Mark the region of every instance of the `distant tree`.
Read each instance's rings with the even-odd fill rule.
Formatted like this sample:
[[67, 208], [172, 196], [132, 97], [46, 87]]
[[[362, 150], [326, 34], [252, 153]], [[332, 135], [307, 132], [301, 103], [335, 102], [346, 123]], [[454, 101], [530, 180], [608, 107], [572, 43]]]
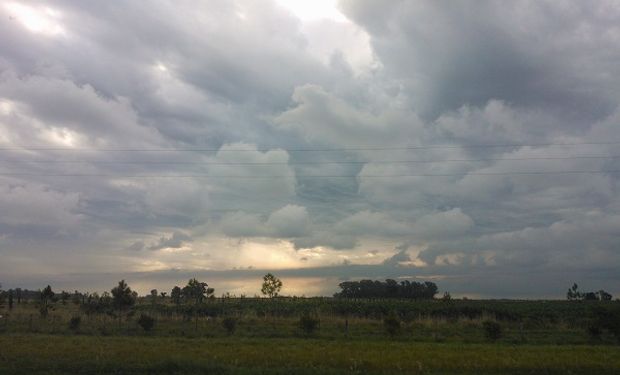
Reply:
[[2, 307], [4, 303], [5, 299], [5, 293], [2, 289], [2, 285], [0, 283], [0, 307]]
[[21, 304], [22, 296], [22, 289], [20, 288], [16, 288], [15, 293], [16, 293], [17, 303], [17, 304]]
[[81, 293], [80, 293], [76, 289], [72, 295], [72, 297], [71, 299], [73, 304], [78, 305], [83, 301], [83, 297]]
[[449, 301], [453, 298], [451, 298], [451, 294], [447, 291], [445, 292], [444, 293], [442, 299], [444, 301]]
[[162, 299], [165, 299], [167, 295], [167, 292], [160, 292], [160, 295]]
[[11, 310], [13, 309], [14, 299], [14, 293], [12, 289], [8, 291], [8, 306], [9, 310]]
[[262, 294], [271, 298], [276, 297], [280, 291], [283, 285], [280, 279], [279, 279], [272, 274], [268, 272], [263, 278], [263, 282], [261, 290]]
[[193, 302], [193, 308], [191, 311], [195, 318], [195, 324], [197, 330], [198, 322], [198, 307], [202, 302], [205, 299], [213, 296], [214, 290], [213, 288], [209, 288], [207, 283], [198, 281], [196, 278], [193, 278], [188, 281], [188, 283], [182, 290], [182, 296], [189, 302]]
[[578, 286], [575, 282], [572, 287], [568, 289], [567, 294], [567, 299], [570, 300], [580, 300], [583, 298], [581, 293], [580, 293], [578, 289]]
[[611, 294], [603, 290], [599, 290], [597, 293], [598, 295], [598, 299], [602, 301], [611, 301], [613, 297]]
[[430, 282], [411, 282], [407, 280], [397, 283], [393, 280], [389, 279], [384, 282], [376, 280], [346, 281], [340, 284], [341, 292], [335, 294], [334, 297], [349, 298], [394, 298], [417, 299], [433, 299], [438, 290], [437, 284]]
[[40, 294], [41, 305], [40, 308], [40, 313], [42, 317], [47, 317], [49, 311], [52, 307], [52, 306], [54, 299], [55, 294], [52, 290], [51, 286], [47, 285]]
[[182, 293], [182, 289], [178, 286], [176, 286], [172, 289], [171, 294], [171, 298], [173, 302], [177, 307], [180, 305], [181, 301]]
[[594, 301], [598, 300], [598, 298], [597, 293], [593, 292], [587, 292], [583, 294], [583, 300], [590, 301]]
[[192, 301], [196, 305], [200, 304], [205, 299], [212, 296], [214, 292], [214, 288], [209, 288], [207, 283], [198, 281], [196, 278], [193, 278], [188, 281], [188, 283], [182, 290], [182, 294], [188, 301]]
[[70, 295], [69, 293], [63, 290], [62, 292], [61, 290], [60, 297], [61, 303], [64, 305], [66, 305], [67, 300], [69, 299]]
[[121, 325], [122, 317], [127, 308], [131, 307], [135, 304], [136, 298], [134, 293], [124, 280], [121, 280], [115, 288], [111, 289], [112, 299], [112, 303], [118, 314], [119, 328]]
[[156, 304], [157, 302], [158, 293], [157, 289], [152, 289], [150, 292], [151, 302], [152, 304]]

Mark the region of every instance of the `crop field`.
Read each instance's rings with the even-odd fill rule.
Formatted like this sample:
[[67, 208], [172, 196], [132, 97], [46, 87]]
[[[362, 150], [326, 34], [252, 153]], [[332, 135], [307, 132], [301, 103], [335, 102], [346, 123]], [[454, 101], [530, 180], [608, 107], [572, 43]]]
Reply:
[[[597, 316], [618, 317], [619, 302], [555, 301], [453, 301], [358, 300], [327, 298], [213, 298], [197, 306], [177, 305], [164, 298], [154, 300], [144, 297], [125, 313], [91, 311], [79, 303], [57, 302], [44, 317], [37, 301], [22, 302], [11, 310], [4, 309], [0, 321], [0, 374], [60, 373], [101, 374], [199, 373], [282, 374], [286, 373], [317, 374], [332, 373], [509, 374], [533, 373], [556, 374], [612, 374], [620, 372], [620, 347], [612, 326], [594, 327]], [[141, 323], [144, 316], [151, 318], [151, 326]]]

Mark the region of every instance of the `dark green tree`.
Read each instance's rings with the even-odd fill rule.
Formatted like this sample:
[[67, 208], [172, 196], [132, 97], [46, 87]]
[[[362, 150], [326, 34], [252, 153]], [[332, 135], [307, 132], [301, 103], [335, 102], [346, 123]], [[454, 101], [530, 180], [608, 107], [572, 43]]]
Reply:
[[154, 328], [155, 324], [155, 320], [154, 318], [150, 316], [142, 313], [137, 321], [138, 325], [139, 325], [143, 328], [145, 332], [149, 332], [150, 331]]
[[41, 305], [40, 308], [40, 313], [42, 317], [47, 317], [49, 311], [52, 307], [54, 300], [55, 293], [53, 291], [50, 285], [47, 285], [40, 294]]
[[66, 305], [68, 298], [69, 300], [70, 295], [69, 293], [63, 290], [62, 292], [61, 290], [60, 297], [61, 303], [64, 305]]
[[115, 288], [111, 289], [112, 299], [112, 303], [118, 314], [119, 328], [122, 322], [122, 317], [126, 310], [130, 307], [134, 305], [136, 300], [135, 295], [125, 281], [126, 280], [121, 280]]
[[150, 292], [151, 302], [154, 306], [157, 303], [158, 293], [157, 289], [152, 289]]
[[198, 281], [196, 278], [193, 278], [188, 281], [188, 283], [182, 290], [182, 295], [185, 300], [189, 302], [193, 302], [193, 306], [191, 312], [195, 318], [195, 325], [197, 330], [198, 324], [198, 313], [199, 305], [207, 298], [213, 296], [214, 290], [213, 288], [209, 288], [207, 283]]
[[196, 278], [193, 278], [188, 281], [188, 283], [182, 290], [182, 295], [186, 300], [191, 301], [196, 305], [202, 303], [204, 299], [212, 296], [214, 292], [214, 288], [209, 288], [207, 283], [198, 281]]
[[578, 291], [578, 286], [575, 282], [572, 287], [568, 289], [567, 294], [567, 299], [570, 300], [579, 300], [583, 299], [582, 293]]
[[602, 301], [611, 301], [613, 297], [611, 294], [603, 290], [599, 290], [597, 293], [598, 295], [598, 299]]
[[279, 279], [272, 274], [268, 272], [263, 278], [263, 282], [261, 290], [262, 294], [271, 298], [276, 297], [280, 291], [283, 285], [280, 279]]
[[182, 295], [182, 291], [180, 287], [178, 286], [176, 286], [172, 289], [171, 294], [171, 298], [173, 302], [177, 307], [177, 310], [181, 302]]

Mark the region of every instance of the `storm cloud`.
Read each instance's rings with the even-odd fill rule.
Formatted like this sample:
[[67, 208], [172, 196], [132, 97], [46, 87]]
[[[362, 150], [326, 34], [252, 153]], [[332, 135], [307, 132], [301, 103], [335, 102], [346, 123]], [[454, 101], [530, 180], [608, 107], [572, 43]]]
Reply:
[[6, 2], [0, 5], [0, 279], [3, 285], [37, 288], [48, 282], [69, 289], [107, 289], [119, 278], [134, 279], [139, 290], [164, 289], [195, 275], [205, 278], [219, 292], [256, 293], [261, 272], [274, 272], [290, 280], [288, 294], [330, 294], [340, 280], [359, 278], [426, 278], [436, 280], [441, 289], [472, 296], [559, 297], [573, 281], [583, 287], [620, 292], [620, 276], [611, 270], [620, 266], [620, 127], [620, 4], [612, 1], [406, 1], [342, 0], [324, 14], [306, 18], [285, 1], [213, 1], [114, 2], [34, 1]]

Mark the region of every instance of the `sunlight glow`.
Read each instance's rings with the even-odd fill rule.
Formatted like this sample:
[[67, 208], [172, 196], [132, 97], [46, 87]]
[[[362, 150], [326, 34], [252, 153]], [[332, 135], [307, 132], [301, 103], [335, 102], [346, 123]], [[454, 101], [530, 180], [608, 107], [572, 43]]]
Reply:
[[11, 101], [0, 99], [0, 114], [6, 115], [10, 114], [13, 110], [15, 106]]
[[66, 147], [75, 147], [78, 142], [79, 134], [69, 129], [65, 128], [60, 128], [54, 127], [49, 129], [45, 129], [40, 133], [46, 140], [55, 145]]
[[54, 35], [64, 34], [64, 30], [58, 21], [60, 17], [59, 12], [48, 7], [32, 7], [18, 3], [13, 2], [5, 5], [6, 9], [10, 12], [10, 18], [19, 21], [25, 28], [34, 33], [53, 36]]

